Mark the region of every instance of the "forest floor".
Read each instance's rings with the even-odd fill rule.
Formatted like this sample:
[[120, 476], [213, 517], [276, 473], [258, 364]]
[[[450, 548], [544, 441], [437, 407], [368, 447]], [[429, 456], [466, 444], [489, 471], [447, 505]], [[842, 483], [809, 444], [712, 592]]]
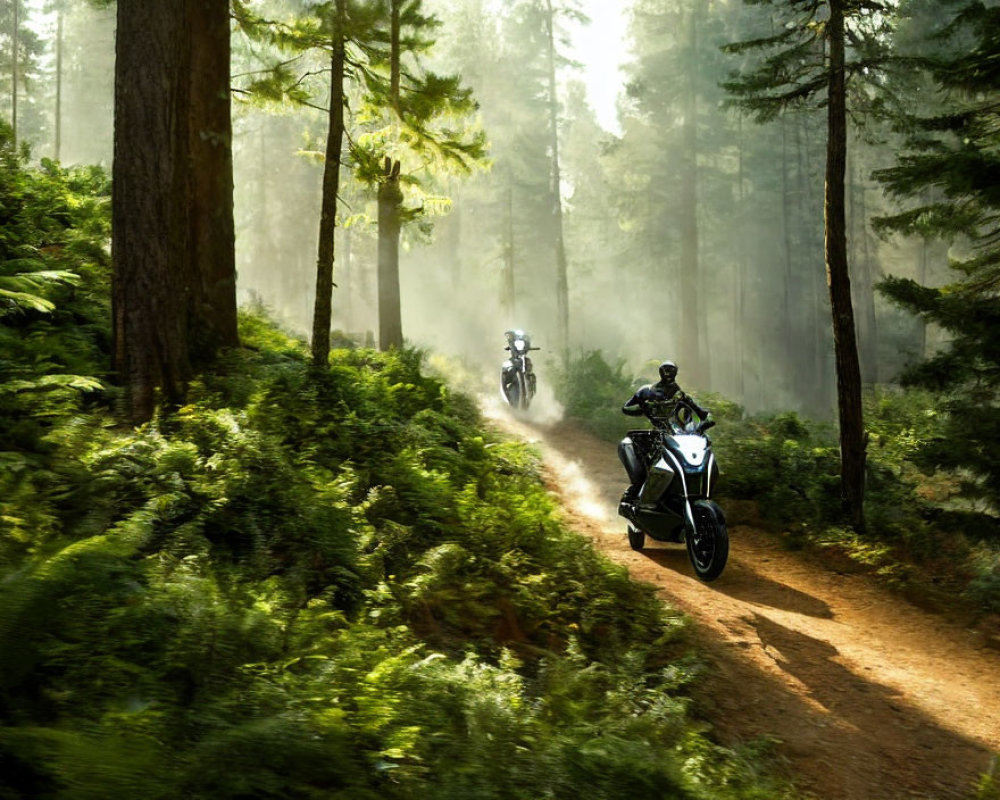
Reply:
[[724, 575], [709, 585], [696, 580], [683, 547], [648, 541], [642, 553], [630, 550], [616, 507], [625, 479], [614, 447], [565, 422], [542, 426], [487, 410], [498, 427], [541, 448], [548, 487], [558, 496], [571, 526], [588, 537], [611, 559], [626, 566], [634, 579], [653, 585], [665, 601], [690, 616], [707, 672], [693, 692], [723, 744], [734, 744], [762, 737], [777, 738], [776, 752], [801, 790], [822, 800], [895, 800], [905, 798], [968, 798], [980, 776], [996, 766], [994, 753], [1000, 752], [1000, 653], [960, 621], [923, 611], [879, 585], [875, 577], [838, 571], [811, 554], [785, 550], [774, 536], [748, 526], [731, 526], [731, 555]]

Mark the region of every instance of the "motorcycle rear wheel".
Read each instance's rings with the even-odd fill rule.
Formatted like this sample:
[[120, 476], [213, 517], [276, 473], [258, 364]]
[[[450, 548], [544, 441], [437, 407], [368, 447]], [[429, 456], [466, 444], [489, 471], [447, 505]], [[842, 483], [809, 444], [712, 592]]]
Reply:
[[627, 529], [628, 540], [631, 548], [635, 551], [640, 551], [643, 549], [645, 541], [645, 533], [630, 524]]
[[729, 539], [724, 515], [721, 508], [712, 500], [698, 500], [691, 504], [696, 530], [687, 532], [686, 545], [690, 560], [697, 577], [704, 582], [715, 580], [722, 572], [728, 560], [729, 548]]

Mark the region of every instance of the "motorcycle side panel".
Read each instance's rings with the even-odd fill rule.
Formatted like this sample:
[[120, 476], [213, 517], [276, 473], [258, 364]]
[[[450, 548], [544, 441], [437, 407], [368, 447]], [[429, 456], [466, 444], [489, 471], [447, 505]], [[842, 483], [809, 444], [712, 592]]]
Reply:
[[676, 471], [661, 457], [649, 470], [648, 476], [640, 492], [640, 504], [644, 506], [653, 506], [659, 501], [674, 479]]

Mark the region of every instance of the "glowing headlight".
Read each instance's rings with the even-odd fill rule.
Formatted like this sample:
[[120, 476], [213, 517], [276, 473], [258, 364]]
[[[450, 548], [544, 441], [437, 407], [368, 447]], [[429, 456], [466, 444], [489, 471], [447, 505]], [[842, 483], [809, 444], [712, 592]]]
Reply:
[[522, 340], [515, 340], [514, 345], [515, 349], [519, 352], [523, 352], [525, 348], [525, 342]]

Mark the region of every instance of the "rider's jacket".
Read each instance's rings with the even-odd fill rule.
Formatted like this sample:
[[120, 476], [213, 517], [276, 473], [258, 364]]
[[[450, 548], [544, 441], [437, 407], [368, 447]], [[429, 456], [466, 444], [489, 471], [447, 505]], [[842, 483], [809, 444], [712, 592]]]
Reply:
[[630, 416], [642, 416], [645, 412], [646, 405], [651, 402], [665, 402], [673, 400], [683, 400], [689, 404], [701, 419], [707, 418], [709, 412], [701, 407], [690, 397], [684, 393], [676, 382], [665, 383], [661, 381], [654, 384], [645, 386], [641, 388], [626, 402], [622, 408], [623, 413]]

